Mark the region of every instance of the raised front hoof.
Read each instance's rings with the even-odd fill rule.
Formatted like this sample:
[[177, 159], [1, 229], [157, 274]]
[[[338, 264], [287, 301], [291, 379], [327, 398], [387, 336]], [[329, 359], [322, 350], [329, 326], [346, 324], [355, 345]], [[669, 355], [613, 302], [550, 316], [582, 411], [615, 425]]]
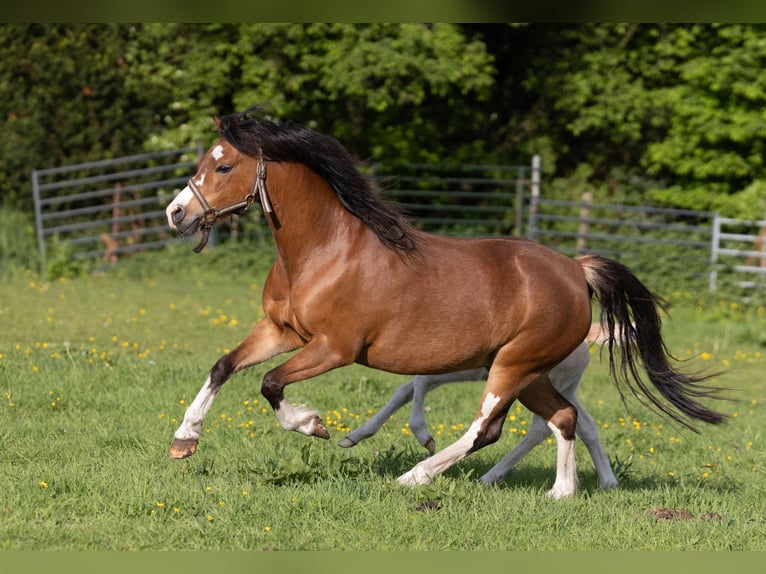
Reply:
[[169, 450], [168, 455], [170, 458], [177, 459], [182, 459], [193, 455], [196, 451], [198, 441], [194, 439], [174, 439]]
[[327, 429], [322, 422], [320, 417], [318, 415], [315, 419], [315, 423], [312, 434], [313, 436], [327, 440], [330, 440], [330, 435]]
[[423, 446], [425, 447], [431, 456], [435, 453], [435, 448], [436, 450], [434, 438], [430, 437]]

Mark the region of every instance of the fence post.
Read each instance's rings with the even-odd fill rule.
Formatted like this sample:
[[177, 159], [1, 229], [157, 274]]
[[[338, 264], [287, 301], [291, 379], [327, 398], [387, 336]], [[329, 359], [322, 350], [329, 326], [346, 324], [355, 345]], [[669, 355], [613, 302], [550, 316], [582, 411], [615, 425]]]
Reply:
[[593, 200], [593, 195], [591, 191], [585, 191], [582, 195], [582, 200], [583, 204], [580, 210], [580, 222], [578, 227], [578, 231], [576, 245], [577, 254], [583, 254], [587, 248], [587, 237], [589, 230], [589, 224], [587, 220], [590, 216], [590, 205]]
[[514, 236], [521, 236], [523, 233], [523, 206], [524, 188], [525, 178], [523, 172], [521, 177], [517, 178], [516, 183], [515, 213], [514, 216]]
[[33, 170], [31, 176], [32, 180], [34, 207], [35, 205], [35, 223], [39, 254], [40, 266], [40, 272], [43, 272], [45, 264], [46, 251], [45, 253], [44, 235], [40, 192], [39, 185], [39, 178], [37, 170]]
[[529, 217], [528, 230], [528, 238], [534, 240], [536, 236], [536, 221], [540, 195], [540, 168], [541, 160], [539, 155], [535, 154], [532, 159], [531, 188], [531, 193]]
[[720, 245], [721, 223], [721, 219], [720, 214], [716, 212], [713, 216], [711, 239], [711, 255], [710, 262], [711, 266], [709, 274], [709, 292], [716, 292], [717, 274], [716, 264], [717, 263]]

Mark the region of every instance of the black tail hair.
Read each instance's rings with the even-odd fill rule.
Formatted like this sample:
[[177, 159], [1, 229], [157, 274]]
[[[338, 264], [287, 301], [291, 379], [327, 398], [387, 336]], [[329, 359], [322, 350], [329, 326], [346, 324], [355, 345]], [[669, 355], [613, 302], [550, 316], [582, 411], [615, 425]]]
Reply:
[[[608, 344], [610, 373], [627, 408], [622, 386], [627, 385], [631, 392], [645, 405], [669, 416], [694, 432], [700, 432], [690, 421], [697, 420], [712, 424], [721, 424], [727, 417], [696, 401], [701, 398], [723, 398], [717, 395], [722, 389], [703, 384], [719, 373], [689, 374], [678, 371], [671, 366], [672, 357], [668, 351], [661, 334], [661, 320], [660, 311], [667, 311], [667, 305], [664, 300], [652, 292], [624, 265], [614, 260], [594, 255], [585, 255], [575, 259], [583, 268], [588, 285], [601, 307], [601, 322], [609, 336]], [[643, 380], [639, 371], [641, 364], [653, 386], [675, 409], [658, 398]], [[622, 361], [617, 366], [613, 351], [618, 342]]]

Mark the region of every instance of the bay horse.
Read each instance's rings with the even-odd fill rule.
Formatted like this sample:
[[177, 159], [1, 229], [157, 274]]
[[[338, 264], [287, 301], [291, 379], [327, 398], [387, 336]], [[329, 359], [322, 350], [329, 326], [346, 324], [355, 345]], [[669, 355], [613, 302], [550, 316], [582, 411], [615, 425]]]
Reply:
[[[397, 410], [412, 400], [412, 405], [409, 420], [409, 429], [432, 456], [435, 451], [435, 442], [425, 421], [424, 400], [427, 393], [444, 384], [473, 381], [486, 381], [489, 371], [484, 367], [453, 373], [418, 375], [396, 389], [387, 403], [365, 423], [345, 436], [339, 444], [347, 449], [376, 434]], [[598, 437], [598, 429], [594, 420], [577, 399], [576, 392], [584, 372], [590, 361], [590, 344], [605, 344], [607, 337], [597, 322], [592, 325], [586, 338], [575, 350], [549, 372], [549, 378], [554, 388], [577, 409], [576, 436], [583, 441], [592, 459], [601, 489], [609, 489], [618, 486], [608, 455]], [[552, 433], [546, 421], [534, 413], [532, 421], [522, 439], [506, 456], [479, 479], [484, 484], [500, 482], [530, 451]], [[558, 498], [560, 492], [572, 493], [573, 487], [567, 484], [568, 477], [564, 469], [558, 469], [553, 487], [547, 493], [548, 497]]]
[[[293, 123], [271, 121], [256, 107], [215, 119], [219, 137], [200, 160], [196, 174], [166, 209], [169, 226], [184, 235], [201, 232], [195, 251], [203, 249], [212, 227], [221, 217], [244, 212], [254, 203], [260, 203], [274, 239], [276, 256], [262, 291], [264, 316], [243, 341], [216, 361], [176, 431], [168, 455], [182, 459], [195, 453], [205, 416], [220, 388], [234, 373], [283, 353], [299, 351], [263, 376], [261, 390], [283, 428], [326, 439], [330, 435], [315, 410], [292, 404], [284, 397], [285, 386], [354, 363], [399, 374], [442, 373], [488, 367], [488, 377], [474, 420], [462, 437], [397, 478], [399, 483], [412, 486], [427, 483], [471, 453], [499, 439], [508, 408], [516, 399], [548, 423], [558, 444], [557, 466], [574, 476], [574, 445], [577, 411], [552, 385], [548, 373], [583, 341], [591, 323], [591, 297], [601, 304], [601, 322], [609, 332], [610, 372], [619, 390], [624, 382], [633, 393], [683, 425], [698, 432], [694, 420], [717, 425], [726, 418], [698, 401], [716, 394], [705, 375], [687, 374], [673, 367], [661, 335], [661, 300], [618, 261], [594, 255], [570, 258], [540, 244], [522, 238], [455, 238], [425, 233], [413, 227], [399, 209], [381, 199], [348, 152], [333, 137]], [[621, 361], [616, 363], [613, 353], [615, 323], [620, 323]], [[661, 397], [656, 396], [640, 376], [640, 366]]]

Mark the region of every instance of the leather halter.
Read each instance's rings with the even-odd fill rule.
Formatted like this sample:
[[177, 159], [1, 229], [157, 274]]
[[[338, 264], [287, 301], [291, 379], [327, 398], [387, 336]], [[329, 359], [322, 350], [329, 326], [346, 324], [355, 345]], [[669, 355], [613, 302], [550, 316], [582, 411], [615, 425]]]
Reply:
[[211, 207], [197, 186], [191, 178], [188, 182], [188, 186], [202, 207], [203, 213], [200, 218], [198, 227], [201, 232], [201, 238], [199, 244], [193, 249], [196, 254], [204, 248], [208, 241], [210, 233], [215, 223], [220, 218], [232, 214], [243, 215], [258, 197], [265, 213], [272, 214], [273, 209], [269, 200], [266, 185], [266, 165], [262, 157], [262, 152], [259, 148], [259, 154], [256, 179], [250, 192], [241, 200], [227, 205], [218, 209]]

